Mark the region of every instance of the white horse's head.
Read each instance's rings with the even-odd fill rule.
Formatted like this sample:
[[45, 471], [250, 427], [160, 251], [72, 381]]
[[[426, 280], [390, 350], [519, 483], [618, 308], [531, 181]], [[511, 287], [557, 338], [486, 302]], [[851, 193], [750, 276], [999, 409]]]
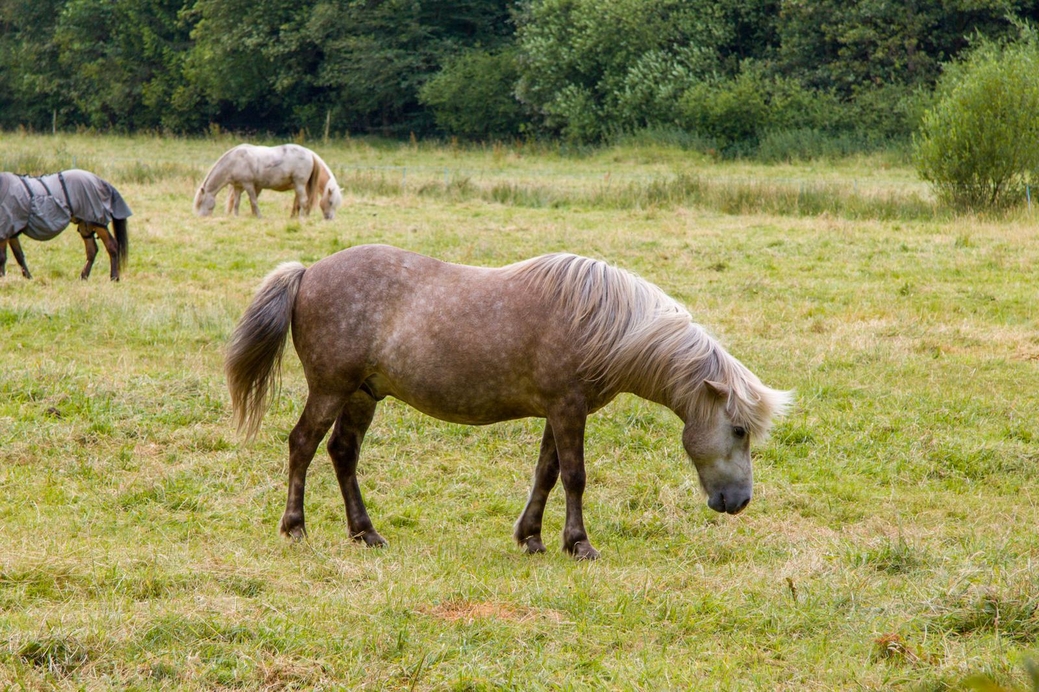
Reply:
[[205, 186], [203, 185], [197, 191], [194, 201], [194, 210], [197, 215], [202, 216], [207, 216], [211, 215], [215, 207], [216, 202], [215, 195], [205, 192]]
[[336, 211], [342, 204], [342, 196], [341, 191], [335, 180], [328, 180], [320, 200], [320, 205], [323, 215], [326, 220], [334, 219]]

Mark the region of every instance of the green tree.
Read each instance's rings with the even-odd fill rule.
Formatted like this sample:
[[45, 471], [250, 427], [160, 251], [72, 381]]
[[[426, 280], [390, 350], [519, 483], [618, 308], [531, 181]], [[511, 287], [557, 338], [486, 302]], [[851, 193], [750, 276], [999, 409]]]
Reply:
[[58, 62], [62, 72], [59, 82], [63, 98], [75, 105], [78, 120], [98, 129], [115, 128], [129, 130], [169, 127], [181, 129], [171, 106], [172, 93], [182, 84], [181, 60], [189, 38], [189, 29], [178, 17], [182, 0], [69, 0], [61, 11], [53, 36]]
[[1007, 45], [984, 41], [963, 62], [950, 65], [938, 84], [939, 101], [925, 116], [915, 143], [916, 166], [922, 178], [931, 183], [940, 199], [959, 208], [980, 209], [1003, 207], [1023, 198], [1024, 186], [1039, 177], [1039, 80], [1039, 42], [1034, 31], [1025, 31], [1022, 39]]
[[431, 112], [420, 103], [419, 93], [425, 83], [440, 71], [441, 66], [470, 49], [494, 50], [504, 45], [511, 35], [512, 26], [509, 20], [509, 3], [505, 0], [458, 0], [454, 2], [438, 2], [434, 0], [342, 0], [318, 6], [306, 28], [323, 57], [314, 78], [316, 85], [328, 92], [338, 120], [350, 128], [389, 134], [425, 133], [433, 131], [435, 126]]
[[65, 0], [0, 0], [0, 127], [8, 128], [22, 125], [38, 130], [49, 129], [55, 115], [62, 124], [69, 119], [74, 109], [63, 97], [61, 83], [62, 70], [58, 64], [58, 52], [53, 40], [53, 30]]
[[419, 93], [420, 102], [432, 110], [438, 127], [447, 133], [472, 138], [491, 138], [519, 134], [525, 121], [523, 110], [514, 95], [515, 85], [520, 75], [514, 51], [490, 52], [476, 49], [469, 51], [447, 61], [440, 72], [424, 84]]
[[690, 87], [719, 68], [718, 47], [725, 37], [724, 14], [718, 4], [685, 2], [681, 0], [534, 0], [516, 16], [521, 75], [517, 90], [518, 97], [536, 111], [545, 127], [577, 141], [595, 141], [615, 132], [675, 122], [679, 99]]

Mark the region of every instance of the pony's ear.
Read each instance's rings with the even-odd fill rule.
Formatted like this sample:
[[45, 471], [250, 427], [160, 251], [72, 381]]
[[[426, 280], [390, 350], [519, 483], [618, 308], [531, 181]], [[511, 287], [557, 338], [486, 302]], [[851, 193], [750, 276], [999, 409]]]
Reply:
[[705, 389], [717, 397], [723, 399], [727, 399], [731, 393], [731, 388], [727, 385], [723, 383], [708, 380], [704, 380], [704, 385]]

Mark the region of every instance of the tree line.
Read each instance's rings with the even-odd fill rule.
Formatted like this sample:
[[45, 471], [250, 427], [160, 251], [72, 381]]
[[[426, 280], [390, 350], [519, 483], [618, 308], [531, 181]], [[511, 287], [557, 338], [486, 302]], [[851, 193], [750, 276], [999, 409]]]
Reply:
[[909, 138], [929, 103], [943, 68], [964, 55], [975, 40], [1004, 41], [1039, 19], [1039, 0], [474, 0], [0, 0], [0, 127], [35, 130], [89, 128], [102, 131], [200, 133], [216, 128], [250, 132], [454, 136], [477, 140], [554, 136], [571, 142], [592, 143], [643, 132], [729, 151], [761, 150], [823, 135], [857, 145]]

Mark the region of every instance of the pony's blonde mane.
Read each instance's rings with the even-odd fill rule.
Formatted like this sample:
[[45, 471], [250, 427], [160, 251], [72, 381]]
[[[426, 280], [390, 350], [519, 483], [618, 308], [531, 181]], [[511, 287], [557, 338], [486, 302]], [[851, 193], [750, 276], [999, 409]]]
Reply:
[[718, 391], [725, 391], [724, 406], [734, 425], [744, 426], [755, 439], [766, 437], [773, 418], [783, 415], [791, 402], [791, 393], [771, 389], [729, 353], [691, 317], [689, 312], [655, 285], [635, 275], [598, 260], [562, 253], [542, 256], [506, 267], [504, 271], [529, 282], [529, 286], [549, 301], [556, 302], [569, 317], [572, 339], [585, 351], [581, 375], [618, 391], [654, 392], [677, 414], [707, 421], [720, 401]]
[[342, 197], [335, 177], [330, 168], [317, 153], [311, 151], [314, 162], [314, 172], [308, 182], [307, 191], [308, 195], [307, 212], [311, 210], [313, 204], [327, 195], [331, 196], [330, 204], [335, 211], [341, 204]]

